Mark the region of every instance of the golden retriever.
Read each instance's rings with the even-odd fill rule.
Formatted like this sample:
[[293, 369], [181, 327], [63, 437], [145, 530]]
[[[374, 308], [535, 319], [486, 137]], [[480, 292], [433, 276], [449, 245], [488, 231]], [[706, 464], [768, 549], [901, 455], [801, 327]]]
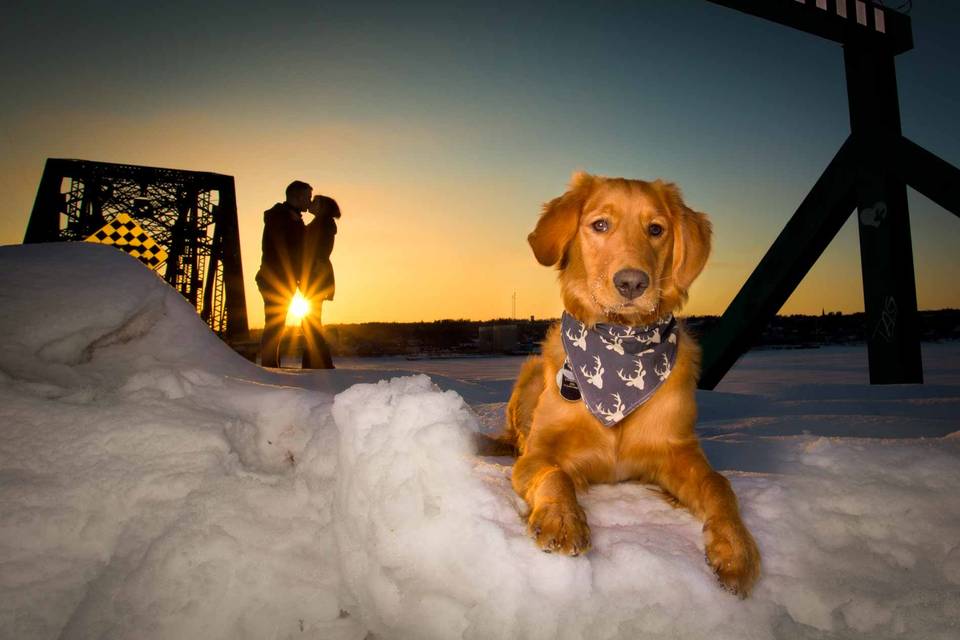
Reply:
[[[540, 356], [525, 361], [508, 403], [506, 432], [501, 439], [514, 445], [520, 454], [512, 470], [512, 487], [528, 503], [528, 532], [543, 550], [577, 556], [591, 548], [590, 528], [576, 496], [591, 484], [633, 480], [658, 485], [673, 504], [684, 506], [703, 523], [706, 558], [724, 587], [744, 598], [760, 574], [760, 557], [755, 541], [741, 519], [736, 498], [727, 479], [710, 468], [694, 432], [697, 413], [695, 394], [700, 362], [700, 348], [677, 321], [673, 367], [651, 397], [612, 426], [607, 426], [581, 401], [571, 401], [561, 396], [556, 378], [566, 359], [559, 323], [549, 330]], [[545, 266], [557, 265], [564, 308], [588, 329], [602, 323], [631, 327], [649, 327], [682, 307], [689, 287], [705, 265], [711, 247], [711, 224], [705, 214], [688, 209], [674, 184], [602, 177], [576, 172], [567, 193], [547, 203], [528, 240], [538, 261]]]

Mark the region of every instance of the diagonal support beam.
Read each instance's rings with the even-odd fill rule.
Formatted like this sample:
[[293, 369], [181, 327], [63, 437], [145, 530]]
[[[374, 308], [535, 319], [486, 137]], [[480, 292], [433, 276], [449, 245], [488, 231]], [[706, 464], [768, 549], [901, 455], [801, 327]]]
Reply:
[[895, 156], [897, 160], [896, 171], [904, 182], [945, 209], [960, 217], [960, 170], [906, 138], [901, 137]]
[[735, 363], [752, 345], [765, 327], [786, 301], [847, 220], [856, 205], [855, 181], [856, 177], [855, 156], [852, 141], [848, 138], [842, 146], [722, 316], [719, 322], [701, 341], [703, 349], [703, 366], [699, 387], [712, 390]]

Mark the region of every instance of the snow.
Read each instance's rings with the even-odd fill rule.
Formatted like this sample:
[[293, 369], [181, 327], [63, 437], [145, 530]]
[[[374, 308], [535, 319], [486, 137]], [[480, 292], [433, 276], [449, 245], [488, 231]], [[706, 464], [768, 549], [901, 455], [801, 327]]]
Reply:
[[337, 371], [300, 372], [263, 370], [240, 358], [207, 331], [187, 302], [138, 263], [112, 248], [80, 244], [0, 246], [0, 638], [35, 638], [956, 638], [960, 605], [960, 344], [924, 344], [926, 386], [869, 387], [863, 347], [749, 353], [715, 392], [700, 392], [700, 434], [712, 463], [730, 478], [763, 555], [763, 575], [751, 599], [740, 601], [719, 588], [705, 563], [699, 523], [637, 483], [594, 487], [581, 498], [593, 529], [594, 550], [579, 559], [542, 554], [524, 534], [521, 502], [509, 487], [510, 459], [473, 456], [470, 432], [496, 430], [520, 358], [409, 361], [393, 358], [338, 361]]

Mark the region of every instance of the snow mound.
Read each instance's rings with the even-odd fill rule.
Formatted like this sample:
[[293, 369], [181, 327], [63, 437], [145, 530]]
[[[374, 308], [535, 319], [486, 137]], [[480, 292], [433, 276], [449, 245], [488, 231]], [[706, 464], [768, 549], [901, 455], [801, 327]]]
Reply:
[[[701, 396], [729, 460], [748, 460], [765, 473], [728, 472], [764, 557], [764, 573], [752, 598], [742, 602], [719, 588], [704, 560], [700, 524], [639, 485], [598, 486], [581, 497], [593, 531], [594, 550], [579, 559], [541, 553], [524, 533], [523, 505], [510, 488], [508, 461], [473, 456], [470, 433], [479, 428], [477, 413], [458, 393], [436, 387], [437, 380], [465, 390], [450, 367], [444, 377], [408, 376], [379, 381], [378, 371], [343, 370], [295, 374], [262, 370], [233, 353], [207, 330], [188, 303], [152, 273], [116, 249], [80, 244], [0, 247], [0, 638], [75, 638], [946, 638], [955, 636], [960, 598], [960, 438], [888, 440], [813, 436], [795, 397], [752, 396], [743, 378], [736, 394]], [[849, 388], [833, 408], [838, 433], [866, 433], [862, 420], [884, 413], [886, 430], [920, 406], [913, 394], [886, 394], [886, 404], [856, 403]], [[960, 387], [944, 385], [921, 405], [941, 422], [956, 421]], [[493, 403], [487, 391], [477, 397], [486, 412]], [[803, 397], [827, 392], [806, 388]]]
[[272, 376], [247, 362], [211, 334], [185, 299], [136, 261], [109, 247], [79, 244], [0, 247], [0, 336], [0, 511], [0, 636], [15, 638], [73, 637], [153, 638], [206, 637], [237, 638], [292, 637], [305, 629], [326, 638], [352, 623], [340, 619], [335, 558], [329, 527], [329, 498], [334, 466], [331, 394], [281, 386], [283, 376]]
[[[718, 589], [702, 558], [699, 527], [688, 514], [672, 511], [663, 501], [639, 487], [624, 493], [604, 487], [585, 504], [601, 531], [595, 536], [596, 551], [585, 558], [568, 558], [544, 554], [523, 534], [519, 503], [508, 484], [509, 469], [476, 461], [469, 455], [468, 434], [476, 428], [476, 419], [456, 393], [439, 393], [425, 376], [354, 387], [336, 397], [333, 414], [341, 436], [334, 523], [344, 583], [358, 603], [364, 624], [385, 638], [575, 638], [632, 637], [641, 632], [647, 637], [707, 637], [722, 630], [729, 637], [742, 637], [758, 617], [770, 617], [771, 608], [758, 603], [743, 604]], [[625, 535], [624, 528], [636, 528], [646, 515], [655, 522], [640, 536]], [[678, 620], [671, 612], [693, 606], [702, 613]]]
[[949, 617], [960, 605], [956, 580], [960, 501], [951, 488], [960, 482], [957, 447], [933, 442], [894, 446], [881, 441], [844, 441], [806, 437], [781, 454], [782, 475], [733, 474], [731, 478], [764, 555], [764, 577], [751, 600], [743, 602], [720, 590], [704, 561], [700, 525], [685, 511], [672, 508], [641, 485], [596, 486], [581, 498], [593, 528], [594, 550], [583, 558], [565, 558], [541, 553], [523, 533], [522, 506], [509, 485], [509, 468], [471, 457], [466, 442], [477, 421], [457, 394], [437, 391], [425, 376], [357, 386], [337, 396], [332, 412], [339, 432], [339, 458], [334, 523], [343, 583], [365, 627], [386, 638], [622, 638], [935, 637], [949, 628]]
[[206, 328], [191, 305], [179, 294], [137, 260], [112, 247], [90, 243], [53, 243], [0, 248], [0, 271], [3, 275], [0, 323], [5, 332], [0, 347], [0, 370], [18, 377], [62, 385], [81, 386], [112, 381], [115, 374], [166, 365], [178, 369], [191, 368], [208, 371], [241, 371], [256, 379], [258, 368], [237, 355]]

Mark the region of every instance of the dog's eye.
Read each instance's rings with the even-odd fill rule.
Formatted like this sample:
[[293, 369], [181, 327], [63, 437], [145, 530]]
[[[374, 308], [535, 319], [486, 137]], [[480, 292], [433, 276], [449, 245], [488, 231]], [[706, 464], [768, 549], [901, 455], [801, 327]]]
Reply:
[[654, 223], [649, 226], [648, 229], [649, 234], [654, 237], [660, 236], [663, 232], [663, 227], [659, 224]]
[[594, 221], [591, 225], [594, 230], [600, 233], [602, 233], [608, 230], [609, 224], [606, 219], [601, 219]]

